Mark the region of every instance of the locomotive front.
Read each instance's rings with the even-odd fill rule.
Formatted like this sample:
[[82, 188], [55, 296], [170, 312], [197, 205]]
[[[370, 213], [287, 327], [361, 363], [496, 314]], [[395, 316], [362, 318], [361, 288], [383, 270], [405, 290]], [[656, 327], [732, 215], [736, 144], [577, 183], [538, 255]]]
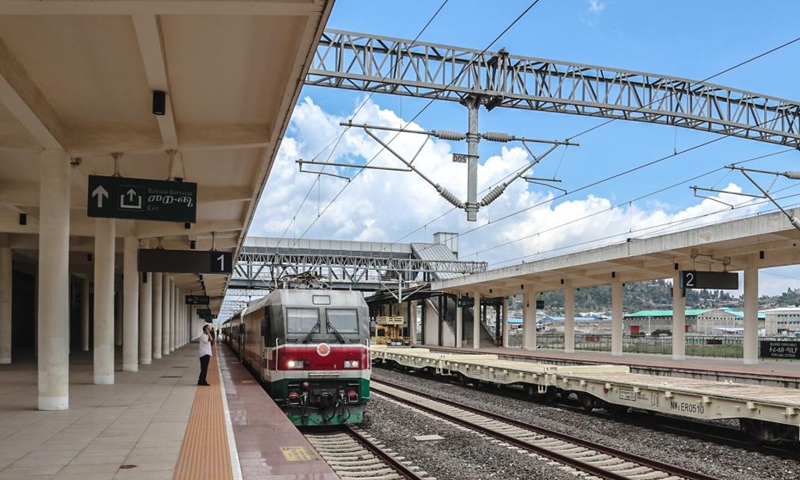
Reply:
[[360, 292], [297, 290], [282, 290], [273, 293], [276, 297], [266, 309], [263, 324], [265, 342], [262, 355], [264, 383], [270, 394], [295, 425], [331, 425], [360, 423], [363, 419], [364, 407], [369, 398], [369, 379], [371, 366], [369, 348], [369, 323], [368, 308]]

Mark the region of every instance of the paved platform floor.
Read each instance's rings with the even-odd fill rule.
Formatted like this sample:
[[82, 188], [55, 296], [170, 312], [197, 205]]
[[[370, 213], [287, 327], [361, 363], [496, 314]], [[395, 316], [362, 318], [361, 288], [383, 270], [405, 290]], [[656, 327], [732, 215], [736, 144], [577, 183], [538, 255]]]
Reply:
[[199, 364], [196, 344], [190, 344], [134, 373], [115, 371], [115, 385], [93, 385], [92, 353], [76, 352], [70, 356], [70, 409], [65, 411], [49, 412], [37, 410], [37, 372], [35, 358], [17, 355], [12, 365], [0, 365], [0, 480], [223, 480], [227, 479], [338, 480], [337, 476], [225, 345], [218, 345], [209, 367], [209, 387], [197, 387]]
[[122, 372], [118, 362], [114, 385], [93, 385], [92, 353], [73, 352], [70, 357], [70, 409], [65, 411], [48, 412], [37, 410], [37, 368], [34, 358], [14, 358], [13, 365], [0, 365], [0, 480], [40, 479], [65, 480], [172, 480], [195, 395], [199, 365], [196, 345], [190, 344], [149, 365], [140, 365], [138, 373]]

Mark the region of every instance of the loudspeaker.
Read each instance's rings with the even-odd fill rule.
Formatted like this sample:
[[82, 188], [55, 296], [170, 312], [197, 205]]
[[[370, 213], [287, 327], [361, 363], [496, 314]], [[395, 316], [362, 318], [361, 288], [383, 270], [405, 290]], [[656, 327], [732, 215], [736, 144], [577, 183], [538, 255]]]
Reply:
[[163, 91], [157, 91], [153, 91], [152, 110], [153, 115], [165, 115], [166, 107], [166, 93]]

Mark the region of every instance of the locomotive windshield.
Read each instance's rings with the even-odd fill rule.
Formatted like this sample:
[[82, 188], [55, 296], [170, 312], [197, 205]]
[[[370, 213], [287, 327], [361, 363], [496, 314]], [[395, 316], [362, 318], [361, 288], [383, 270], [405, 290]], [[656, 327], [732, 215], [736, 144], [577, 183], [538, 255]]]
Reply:
[[287, 308], [287, 313], [286, 328], [288, 334], [307, 334], [313, 329], [319, 330], [319, 314], [317, 309], [297, 308]]
[[337, 331], [342, 334], [358, 334], [358, 322], [357, 311], [354, 309], [327, 309], [328, 326], [333, 327], [333, 331]]

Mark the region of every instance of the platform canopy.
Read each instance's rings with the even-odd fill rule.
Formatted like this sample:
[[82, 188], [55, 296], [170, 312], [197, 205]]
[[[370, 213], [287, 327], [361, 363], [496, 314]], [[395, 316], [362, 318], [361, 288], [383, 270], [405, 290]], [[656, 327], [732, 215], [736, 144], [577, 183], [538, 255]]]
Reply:
[[[88, 175], [101, 175], [163, 180], [178, 178], [198, 184], [197, 222], [191, 225], [147, 220], [116, 220], [117, 252], [121, 252], [121, 237], [132, 236], [148, 241], [148, 246], [175, 249], [219, 250], [237, 253], [267, 179], [315, 49], [334, 1], [330, 0], [252, 0], [244, 1], [184, 0], [132, 1], [108, 0], [0, 0], [0, 233], [3, 243], [15, 249], [15, 260], [36, 259], [39, 207], [39, 156], [43, 149], [65, 151], [72, 160], [70, 273], [79, 274], [93, 271], [87, 254], [93, 249], [94, 219], [87, 217]], [[211, 309], [217, 311], [229, 278], [225, 275], [203, 275], [204, 292], [212, 297]], [[173, 277], [184, 293], [204, 293], [198, 274], [180, 274]], [[153, 114], [153, 91], [166, 91], [165, 115]]]
[[[800, 234], [782, 212], [772, 212], [656, 236], [640, 238], [629, 238], [626, 242], [553, 257], [432, 283], [431, 288], [457, 294], [470, 294], [477, 292], [486, 297], [498, 297], [533, 292], [560, 290], [567, 287], [578, 288], [606, 285], [616, 282], [632, 282], [672, 278], [681, 271], [718, 272], [733, 272], [751, 268], [766, 268], [800, 264]], [[800, 216], [800, 209], [788, 210], [791, 216]]]

